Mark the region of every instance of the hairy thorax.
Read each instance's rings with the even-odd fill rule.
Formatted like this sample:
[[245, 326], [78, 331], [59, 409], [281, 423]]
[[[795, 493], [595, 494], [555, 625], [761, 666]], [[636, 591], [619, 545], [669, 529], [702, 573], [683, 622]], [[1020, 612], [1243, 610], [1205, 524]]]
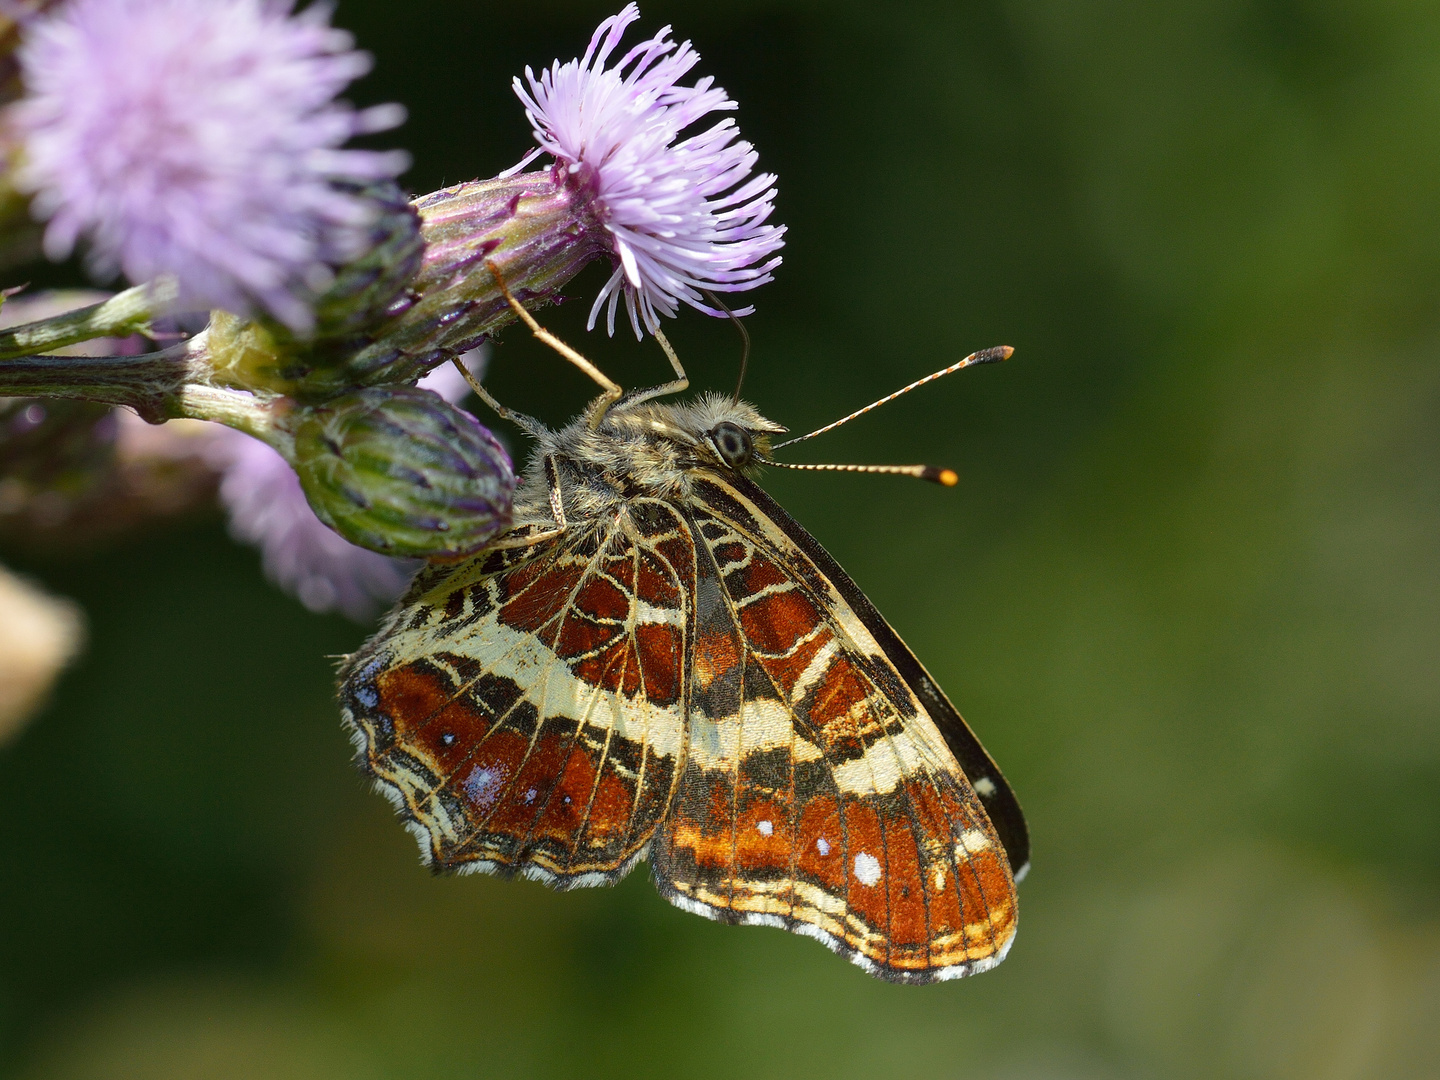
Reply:
[[553, 521], [545, 461], [553, 460], [567, 518], [580, 524], [620, 511], [626, 501], [640, 495], [669, 499], [687, 498], [691, 473], [700, 469], [730, 469], [714, 443], [713, 433], [724, 424], [742, 428], [753, 441], [757, 461], [769, 456], [769, 436], [786, 430], [761, 415], [753, 406], [722, 395], [707, 394], [687, 403], [645, 403], [633, 406], [619, 405], [607, 413], [598, 430], [591, 430], [587, 412], [558, 431], [540, 433], [516, 497], [514, 519], [517, 526]]

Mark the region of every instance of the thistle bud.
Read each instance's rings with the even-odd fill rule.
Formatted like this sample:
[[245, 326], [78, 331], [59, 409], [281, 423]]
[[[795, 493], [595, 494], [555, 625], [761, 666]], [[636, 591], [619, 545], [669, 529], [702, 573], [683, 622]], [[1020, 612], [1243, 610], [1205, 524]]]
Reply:
[[343, 392], [362, 383], [348, 371], [347, 358], [368, 345], [387, 323], [415, 302], [408, 287], [420, 267], [424, 244], [417, 213], [397, 186], [389, 183], [346, 188], [376, 211], [367, 240], [359, 255], [335, 270], [335, 276], [313, 302], [314, 326], [300, 335], [275, 319], [261, 315], [252, 320], [221, 311], [213, 312], [208, 337], [209, 354], [221, 380], [248, 389], [266, 389], [313, 401]]
[[463, 555], [479, 548], [509, 523], [515, 478], [505, 450], [473, 417], [429, 392], [411, 387], [375, 387], [348, 393], [318, 406], [302, 408], [295, 424], [294, 465], [307, 499], [318, 517], [351, 543], [390, 555], [424, 557]]
[[413, 381], [449, 356], [471, 349], [515, 318], [489, 265], [499, 268], [511, 293], [529, 309], [556, 299], [562, 287], [590, 261], [609, 252], [605, 232], [588, 203], [565, 180], [562, 170], [550, 170], [458, 184], [415, 200], [425, 244], [423, 259], [409, 290], [416, 301], [377, 334], [372, 344], [355, 352], [344, 364], [355, 384]]
[[392, 183], [353, 188], [353, 193], [376, 209], [367, 242], [358, 256], [338, 268], [332, 281], [317, 298], [314, 306], [315, 324], [311, 333], [298, 337], [282, 325], [267, 321], [280, 349], [306, 363], [303, 391], [334, 393], [356, 385], [347, 379], [330, 376], [328, 372], [371, 341], [381, 326], [413, 305], [415, 296], [408, 288], [419, 270], [425, 245], [418, 214], [400, 189]]

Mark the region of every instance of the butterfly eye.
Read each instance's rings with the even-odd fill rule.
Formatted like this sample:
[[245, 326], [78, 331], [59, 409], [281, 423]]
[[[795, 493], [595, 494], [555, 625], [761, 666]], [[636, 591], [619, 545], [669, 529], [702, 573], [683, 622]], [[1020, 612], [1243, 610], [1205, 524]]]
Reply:
[[753, 457], [753, 444], [750, 434], [743, 428], [736, 424], [726, 421], [717, 425], [710, 433], [711, 440], [723, 462], [732, 469], [742, 468], [750, 463]]

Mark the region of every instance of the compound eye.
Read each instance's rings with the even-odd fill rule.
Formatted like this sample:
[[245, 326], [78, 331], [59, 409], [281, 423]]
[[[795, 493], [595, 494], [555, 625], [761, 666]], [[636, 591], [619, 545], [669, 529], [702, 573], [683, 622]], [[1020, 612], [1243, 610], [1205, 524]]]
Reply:
[[753, 457], [753, 442], [748, 431], [736, 424], [726, 421], [717, 425], [711, 432], [711, 439], [722, 461], [732, 469], [742, 468], [750, 463]]

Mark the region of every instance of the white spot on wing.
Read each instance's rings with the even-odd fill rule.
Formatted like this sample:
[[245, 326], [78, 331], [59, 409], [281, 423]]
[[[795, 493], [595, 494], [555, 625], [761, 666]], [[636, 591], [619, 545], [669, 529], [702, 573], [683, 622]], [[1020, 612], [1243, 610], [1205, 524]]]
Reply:
[[990, 839], [981, 829], [970, 829], [962, 833], [957, 846], [965, 853], [974, 854], [981, 852], [990, 847]]
[[856, 856], [854, 863], [855, 876], [862, 884], [868, 887], [873, 886], [881, 879], [881, 867], [879, 862], [874, 856], [867, 852], [863, 852]]
[[818, 851], [821, 856], [826, 856], [830, 853], [831, 847], [830, 843], [823, 837], [819, 837], [816, 842], [816, 846]]
[[756, 826], [757, 830], [765, 837], [770, 837], [773, 833], [773, 825], [771, 821], [767, 820], [760, 820]]
[[981, 777], [973, 782], [973, 787], [977, 794], [983, 797], [990, 797], [997, 793], [997, 788], [994, 782], [988, 777]]
[[685, 623], [685, 613], [683, 609], [676, 607], [657, 607], [642, 601], [636, 601], [635, 620], [640, 624], [663, 625], [672, 625], [684, 628]]
[[470, 771], [463, 783], [465, 793], [475, 805], [481, 809], [488, 809], [494, 802], [504, 782], [505, 770], [500, 767], [483, 767], [476, 765]]

